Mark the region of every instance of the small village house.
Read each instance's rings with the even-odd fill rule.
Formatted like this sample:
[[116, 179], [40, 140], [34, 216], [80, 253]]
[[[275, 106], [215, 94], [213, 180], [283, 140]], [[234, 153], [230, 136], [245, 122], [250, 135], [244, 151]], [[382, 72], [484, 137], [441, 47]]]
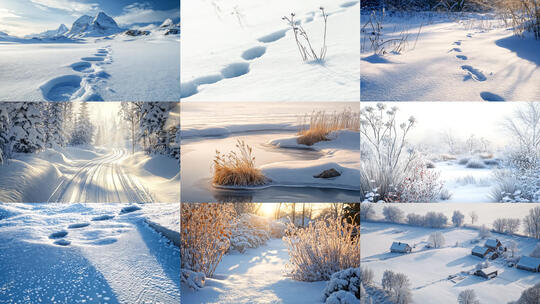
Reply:
[[540, 272], [540, 258], [538, 258], [527, 256], [522, 256], [517, 265], [517, 268], [520, 269], [529, 271], [534, 272]]
[[413, 248], [406, 243], [398, 242], [393, 242], [390, 249], [391, 252], [400, 253], [411, 253], [412, 249]]
[[496, 277], [498, 274], [498, 270], [494, 266], [491, 266], [486, 268], [476, 270], [474, 274], [481, 277], [488, 279], [490, 279]]
[[471, 254], [477, 256], [481, 258], [485, 258], [489, 253], [493, 251], [493, 249], [487, 247], [475, 246], [472, 250]]
[[486, 241], [484, 247], [491, 248], [491, 249], [496, 250], [503, 245], [502, 244], [498, 239], [489, 239], [487, 240]]

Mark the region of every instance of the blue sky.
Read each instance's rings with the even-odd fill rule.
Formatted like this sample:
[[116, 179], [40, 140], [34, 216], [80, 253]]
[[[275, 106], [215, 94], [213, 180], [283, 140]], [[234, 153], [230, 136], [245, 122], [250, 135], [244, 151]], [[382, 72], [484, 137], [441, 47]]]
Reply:
[[69, 28], [78, 17], [85, 15], [94, 16], [98, 11], [103, 11], [114, 19], [121, 26], [127, 26], [134, 23], [142, 23], [161, 22], [167, 18], [178, 19], [180, 15], [180, 0], [143, 0], [139, 1], [129, 0], [0, 0], [0, 31], [6, 32], [11, 35], [20, 36], [33, 33], [37, 33], [56, 28], [63, 23]]

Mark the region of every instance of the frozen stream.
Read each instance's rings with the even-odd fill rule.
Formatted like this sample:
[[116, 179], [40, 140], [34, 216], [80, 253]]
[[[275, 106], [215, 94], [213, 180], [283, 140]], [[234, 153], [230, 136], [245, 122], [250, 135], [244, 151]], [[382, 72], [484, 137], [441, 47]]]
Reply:
[[212, 170], [211, 166], [217, 149], [222, 153], [228, 153], [236, 149], [235, 145], [238, 139], [243, 140], [253, 148], [253, 153], [257, 167], [268, 164], [286, 161], [305, 161], [316, 160], [324, 155], [320, 152], [304, 149], [280, 149], [266, 144], [273, 139], [293, 136], [295, 132], [282, 132], [260, 132], [240, 133], [224, 138], [202, 138], [186, 139], [182, 141], [182, 171], [186, 172], [182, 176], [182, 201], [189, 202], [234, 201], [269, 201], [325, 202], [354, 201], [358, 199], [358, 193], [354, 191], [337, 189], [305, 187], [292, 187], [272, 186], [264, 189], [248, 190], [227, 190], [217, 189], [211, 185]]

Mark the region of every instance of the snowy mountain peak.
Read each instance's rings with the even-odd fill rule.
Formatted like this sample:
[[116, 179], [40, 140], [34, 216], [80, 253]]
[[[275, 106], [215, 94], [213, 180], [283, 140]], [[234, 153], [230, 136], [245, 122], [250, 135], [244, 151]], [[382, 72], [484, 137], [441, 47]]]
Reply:
[[162, 23], [160, 27], [169, 27], [173, 25], [173, 23], [172, 19], [168, 18], [170, 19], [167, 19]]
[[68, 32], [69, 30], [65, 24], [61, 24], [57, 30], [57, 33], [60, 35], [62, 35]]
[[71, 38], [76, 37], [78, 38], [83, 37], [95, 37], [112, 35], [121, 31], [114, 19], [110, 17], [103, 12], [99, 12], [95, 17], [84, 15], [77, 19], [74, 23], [72, 27], [67, 36]]

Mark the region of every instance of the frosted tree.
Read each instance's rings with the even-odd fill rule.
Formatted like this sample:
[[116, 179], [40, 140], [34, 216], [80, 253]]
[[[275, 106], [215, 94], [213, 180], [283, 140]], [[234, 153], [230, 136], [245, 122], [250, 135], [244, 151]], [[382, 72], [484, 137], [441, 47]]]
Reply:
[[383, 214], [386, 220], [390, 222], [397, 223], [401, 222], [404, 216], [404, 212], [402, 210], [395, 206], [385, 206], [383, 209]]
[[475, 211], [471, 211], [469, 214], [469, 215], [471, 219], [471, 224], [474, 225], [474, 224], [478, 219], [478, 215]]
[[139, 125], [141, 117], [142, 105], [145, 103], [127, 102], [122, 102], [120, 108], [119, 114], [122, 119], [127, 123], [130, 134], [131, 141], [132, 145], [132, 153], [134, 153], [137, 140], [139, 136]]
[[71, 145], [80, 145], [91, 144], [93, 139], [94, 127], [91, 122], [88, 110], [88, 106], [86, 102], [82, 102], [79, 106], [79, 111], [73, 132], [71, 138]]
[[445, 243], [445, 239], [442, 233], [440, 232], [435, 232], [431, 234], [428, 239], [428, 243], [434, 248], [441, 248]]
[[462, 225], [464, 221], [464, 217], [465, 217], [460, 211], [456, 210], [453, 213], [452, 219], [452, 223], [457, 227], [458, 227]]
[[173, 134], [170, 134], [166, 127], [167, 119], [174, 103], [164, 102], [144, 102], [141, 108], [140, 131], [141, 129], [140, 136], [146, 151], [152, 153], [156, 152], [162, 154], [170, 154], [170, 145], [174, 140], [176, 131], [175, 129]]
[[41, 149], [45, 146], [44, 139], [42, 111], [43, 107], [43, 103], [25, 102], [18, 103], [14, 103], [11, 114], [12, 127], [10, 130], [10, 140], [11, 146], [10, 150], [14, 152], [25, 153], [33, 153]]
[[45, 106], [44, 125], [45, 135], [45, 139], [46, 147], [64, 146], [66, 141], [64, 126], [64, 112], [62, 103], [46, 103]]
[[482, 239], [484, 239], [490, 236], [491, 236], [491, 232], [489, 230], [486, 226], [487, 225], [482, 225], [482, 226], [479, 231], [478, 236]]
[[540, 241], [535, 248], [531, 253], [530, 255], [531, 257], [535, 257], [540, 258]]
[[536, 207], [534, 208], [529, 210], [529, 215], [526, 216], [523, 221], [525, 232], [531, 237], [538, 239], [540, 239], [540, 207]]
[[69, 102], [61, 102], [63, 103], [59, 103], [62, 107], [64, 121], [63, 119], [63, 128], [65, 136], [65, 142], [62, 144], [65, 145], [71, 142], [71, 135], [73, 132], [74, 127], [76, 119], [74, 115], [73, 108], [73, 103]]
[[519, 251], [517, 242], [514, 240], [510, 240], [507, 244], [508, 251], [512, 252], [511, 253], [511, 257], [514, 257]]
[[458, 303], [461, 304], [479, 304], [479, 300], [476, 297], [474, 290], [470, 289], [465, 289], [467, 290], [463, 290], [458, 296]]

